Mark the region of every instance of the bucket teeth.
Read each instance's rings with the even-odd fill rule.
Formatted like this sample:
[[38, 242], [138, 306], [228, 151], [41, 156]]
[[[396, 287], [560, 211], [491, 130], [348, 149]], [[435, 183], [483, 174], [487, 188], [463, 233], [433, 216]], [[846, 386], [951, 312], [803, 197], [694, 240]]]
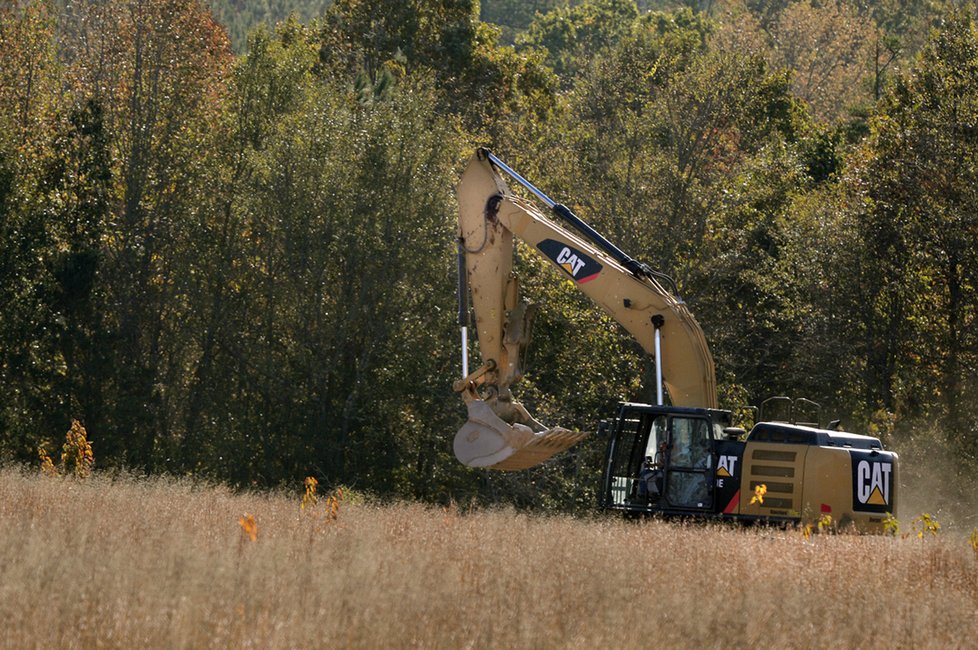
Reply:
[[585, 437], [585, 433], [574, 432], [563, 429], [552, 429], [535, 435], [534, 439], [520, 449], [515, 450], [513, 454], [503, 461], [491, 466], [492, 469], [511, 470], [526, 469], [541, 464], [556, 454], [574, 445]]
[[502, 470], [513, 470], [526, 469], [541, 464], [556, 454], [572, 446], [583, 439], [588, 434], [557, 427], [537, 432], [522, 424], [509, 424], [504, 422], [483, 399], [468, 402], [469, 418], [456, 435], [454, 445], [455, 456], [464, 464], [473, 467]]

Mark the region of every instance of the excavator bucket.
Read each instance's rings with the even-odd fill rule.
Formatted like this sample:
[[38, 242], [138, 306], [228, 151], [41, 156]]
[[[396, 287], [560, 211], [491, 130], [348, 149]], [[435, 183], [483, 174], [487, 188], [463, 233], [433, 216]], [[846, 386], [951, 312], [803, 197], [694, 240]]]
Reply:
[[518, 423], [510, 424], [503, 421], [484, 400], [476, 399], [467, 402], [468, 420], [460, 429], [454, 438], [454, 451], [457, 458], [466, 466], [502, 470], [516, 470], [525, 469], [541, 464], [552, 456], [572, 446], [585, 437], [586, 433], [575, 432], [559, 427], [535, 431], [529, 426]]

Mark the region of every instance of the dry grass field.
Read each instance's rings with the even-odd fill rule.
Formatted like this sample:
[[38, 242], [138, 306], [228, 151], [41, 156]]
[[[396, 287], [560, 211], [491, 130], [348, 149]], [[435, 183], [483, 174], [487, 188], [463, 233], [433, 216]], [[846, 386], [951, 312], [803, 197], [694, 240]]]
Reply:
[[[598, 517], [587, 520], [523, 515], [510, 511], [458, 511], [404, 504], [340, 503], [333, 512], [325, 499], [302, 510], [298, 494], [234, 494], [224, 489], [175, 480], [93, 477], [83, 480], [45, 477], [15, 469], [0, 469], [0, 646], [14, 648], [49, 647], [473, 648], [804, 647], [974, 647], [978, 641], [978, 558], [967, 535], [946, 533], [924, 539], [816, 535], [807, 540], [798, 530], [741, 529]], [[255, 519], [254, 540], [248, 535], [246, 513]]]

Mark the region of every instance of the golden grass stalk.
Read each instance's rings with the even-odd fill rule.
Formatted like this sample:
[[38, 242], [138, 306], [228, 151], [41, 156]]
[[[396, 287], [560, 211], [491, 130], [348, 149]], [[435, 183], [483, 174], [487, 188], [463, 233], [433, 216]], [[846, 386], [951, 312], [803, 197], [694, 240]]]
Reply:
[[[978, 634], [978, 559], [965, 538], [948, 533], [926, 539], [827, 535], [809, 543], [798, 531], [679, 524], [654, 521], [627, 522], [614, 517], [575, 518], [533, 516], [502, 509], [467, 513], [412, 504], [373, 505], [346, 499], [341, 516], [327, 527], [297, 508], [295, 494], [231, 492], [225, 488], [169, 479], [110, 478], [96, 474], [84, 481], [0, 469], [0, 609], [4, 647], [301, 648], [498, 648], [781, 647], [968, 647]], [[262, 523], [257, 543], [242, 542], [241, 512]]]

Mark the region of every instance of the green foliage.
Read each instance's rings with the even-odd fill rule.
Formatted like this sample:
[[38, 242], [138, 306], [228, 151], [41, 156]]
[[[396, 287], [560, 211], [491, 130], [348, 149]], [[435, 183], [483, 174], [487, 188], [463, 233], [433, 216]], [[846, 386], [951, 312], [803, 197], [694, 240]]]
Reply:
[[54, 19], [45, 3], [9, 3], [0, 8], [0, 299], [5, 307], [0, 313], [0, 388], [5, 397], [0, 407], [0, 450], [25, 460], [33, 457], [37, 431], [32, 429], [30, 417], [38, 417], [43, 424], [60, 430], [67, 422], [50, 416], [50, 411], [60, 408], [63, 395], [52, 388], [65, 373], [64, 360], [56, 353], [60, 321], [50, 304], [56, 289], [52, 269], [59, 254], [58, 247], [59, 224], [47, 221], [55, 209], [46, 202], [52, 179], [47, 169], [54, 164], [53, 133], [46, 125], [64, 126], [58, 115], [55, 92], [58, 67], [54, 46]]
[[785, 77], [769, 73], [760, 58], [710, 50], [706, 43], [708, 27], [687, 11], [672, 17], [648, 16], [632, 34], [593, 64], [592, 73], [575, 87], [567, 124], [554, 144], [566, 152], [546, 152], [537, 156], [567, 173], [555, 184], [573, 189], [580, 213], [629, 253], [678, 279], [680, 289], [705, 327], [719, 365], [726, 393], [743, 395], [737, 382], [750, 381], [750, 392], [757, 400], [777, 391], [778, 374], [792, 346], [779, 342], [790, 316], [782, 313], [790, 297], [780, 284], [781, 230], [791, 194], [804, 180], [784, 139], [795, 136], [797, 118]]
[[929, 513], [925, 512], [913, 519], [911, 526], [913, 533], [918, 539], [924, 539], [925, 535], [932, 537], [936, 537], [941, 529], [940, 523]]
[[444, 113], [459, 115], [468, 130], [481, 134], [493, 133], [496, 123], [515, 113], [546, 113], [553, 105], [556, 85], [551, 72], [543, 67], [539, 56], [518, 54], [510, 47], [497, 45], [499, 31], [478, 20], [478, 3], [471, 0], [444, 2], [385, 0], [339, 0], [332, 5], [320, 25], [319, 43], [323, 74], [361, 75], [376, 81], [386, 68], [400, 74], [433, 75], [440, 94], [438, 101]]
[[816, 183], [822, 183], [829, 180], [841, 170], [843, 163], [843, 135], [840, 131], [815, 125], [811, 127], [800, 140], [799, 154], [809, 177]]
[[772, 43], [772, 56], [776, 65], [791, 71], [795, 94], [811, 108], [814, 114], [827, 121], [837, 120], [846, 116], [850, 110], [877, 98], [869, 92], [871, 85], [868, 80], [876, 65], [871, 63], [880, 37], [869, 18], [861, 14], [857, 5], [843, 2], [813, 2], [803, 0], [790, 3], [784, 8], [766, 31]]
[[884, 534], [896, 537], [900, 531], [899, 521], [897, 519], [892, 513], [888, 513], [883, 522]]
[[537, 15], [524, 36], [517, 39], [521, 46], [545, 49], [547, 53], [547, 62], [561, 77], [573, 77], [579, 70], [578, 66], [603, 49], [611, 45], [630, 31], [632, 24], [638, 16], [638, 10], [633, 0], [595, 0], [574, 6], [560, 6], [549, 12]]
[[248, 37], [252, 31], [261, 27], [269, 29], [291, 17], [304, 24], [319, 17], [326, 12], [333, 0], [203, 0], [216, 19], [227, 29], [234, 51], [243, 55], [248, 49]]
[[[275, 483], [312, 469], [332, 480], [362, 481], [376, 489], [429, 494], [452, 478], [444, 459], [450, 449], [433, 444], [431, 437], [457, 416], [443, 403], [449, 396], [442, 382], [445, 359], [413, 352], [438, 347], [451, 335], [450, 312], [438, 309], [443, 296], [450, 295], [451, 185], [453, 162], [460, 156], [453, 122], [435, 116], [436, 92], [429, 79], [382, 77], [372, 84], [362, 76], [349, 85], [320, 81], [314, 72], [318, 61], [308, 39], [294, 23], [275, 34], [257, 33], [249, 55], [237, 65], [235, 94], [241, 113], [231, 147], [241, 154], [220, 216], [198, 239], [222, 244], [199, 257], [204, 336], [196, 362], [182, 458], [201, 469], [245, 483], [257, 476]], [[216, 236], [231, 231], [230, 240]]]
[[968, 262], [976, 245], [974, 185], [978, 171], [972, 163], [977, 142], [972, 124], [978, 119], [978, 38], [971, 20], [959, 14], [951, 17], [941, 32], [927, 45], [913, 74], [899, 80], [874, 121], [864, 160], [857, 169], [862, 208], [854, 215], [861, 243], [872, 257], [863, 276], [876, 294], [863, 311], [863, 326], [866, 332], [867, 384], [880, 406], [896, 412], [928, 413], [942, 422], [949, 436], [974, 454], [974, 421], [961, 409], [976, 395], [972, 369], [978, 361], [972, 327], [966, 326], [978, 305], [975, 265]]
[[527, 29], [533, 21], [537, 14], [549, 12], [559, 6], [565, 6], [569, 0], [480, 0], [480, 20], [500, 27], [503, 41], [509, 44], [513, 44], [517, 34]]

